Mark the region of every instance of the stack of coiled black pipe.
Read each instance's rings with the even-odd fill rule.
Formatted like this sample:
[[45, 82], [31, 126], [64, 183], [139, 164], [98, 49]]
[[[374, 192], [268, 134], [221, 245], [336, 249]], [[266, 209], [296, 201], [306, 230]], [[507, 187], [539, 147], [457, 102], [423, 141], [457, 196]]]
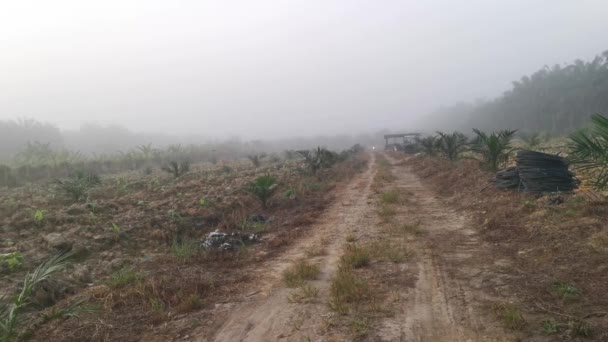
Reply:
[[575, 178], [573, 173], [568, 170], [568, 165], [564, 158], [554, 155], [534, 151], [522, 150], [517, 153], [516, 160], [516, 166], [499, 171], [496, 175], [495, 182], [497, 188], [510, 189], [515, 189], [519, 191], [536, 193], [551, 192], [569, 192], [577, 188], [579, 181]]

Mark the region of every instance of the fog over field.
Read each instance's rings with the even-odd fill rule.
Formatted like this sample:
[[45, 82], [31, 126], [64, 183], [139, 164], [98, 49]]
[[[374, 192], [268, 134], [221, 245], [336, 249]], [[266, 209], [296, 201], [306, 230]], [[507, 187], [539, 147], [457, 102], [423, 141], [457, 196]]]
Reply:
[[608, 0], [0, 0], [0, 342], [43, 341], [158, 341], [271, 342], [294, 341], [435, 341], [466, 342], [505, 341], [608, 342]]
[[185, 1], [143, 1], [125, 0], [91, 1], [60, 0], [56, 1], [4, 1], [0, 8], [0, 121], [24, 117], [55, 124], [64, 129], [78, 129], [83, 123], [114, 124], [136, 131], [200, 136], [221, 139], [237, 136], [246, 139], [261, 139], [370, 132], [382, 129], [406, 129], [424, 123], [424, 117], [440, 106], [498, 96], [511, 86], [511, 82], [546, 65], [570, 63], [578, 58], [589, 60], [606, 49], [608, 3], [602, 0], [512, 1], [337, 1], [333, 0]]

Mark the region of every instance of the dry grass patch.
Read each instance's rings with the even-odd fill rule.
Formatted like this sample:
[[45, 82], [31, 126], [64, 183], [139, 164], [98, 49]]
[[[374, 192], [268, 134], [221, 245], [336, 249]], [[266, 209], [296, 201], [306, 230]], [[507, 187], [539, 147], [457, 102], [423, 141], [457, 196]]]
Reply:
[[176, 312], [182, 314], [198, 310], [202, 308], [204, 303], [203, 299], [197, 294], [193, 293], [186, 297], [180, 302], [176, 308]]
[[526, 322], [521, 311], [519, 307], [513, 304], [507, 303], [503, 303], [501, 304], [496, 304], [494, 307], [494, 311], [497, 315], [502, 321], [505, 327], [512, 330], [521, 330], [526, 326]]
[[326, 255], [327, 251], [324, 245], [317, 244], [307, 246], [304, 252], [306, 256], [306, 257], [310, 258], [315, 257]]
[[346, 245], [345, 251], [340, 260], [338, 270], [334, 276], [330, 288], [330, 298], [329, 305], [330, 309], [342, 315], [346, 315], [351, 309], [352, 305], [371, 298], [371, 292], [367, 280], [356, 275], [354, 269], [369, 264], [371, 257], [371, 253], [369, 248], [360, 246], [353, 244]]
[[345, 240], [350, 243], [355, 242], [357, 239], [356, 235], [354, 233], [350, 233], [346, 235]]
[[166, 320], [168, 317], [165, 304], [160, 298], [154, 297], [149, 299], [149, 305], [151, 313], [151, 320], [154, 324], [158, 324]]
[[377, 252], [377, 256], [380, 260], [387, 261], [395, 263], [402, 263], [408, 260], [412, 255], [412, 254], [406, 247], [404, 243], [398, 243], [385, 240], [382, 244], [373, 249]]
[[608, 252], [608, 232], [604, 231], [603, 232], [599, 232], [592, 235], [589, 239], [589, 244], [595, 251], [600, 252]]
[[315, 280], [320, 273], [320, 267], [316, 264], [312, 264], [305, 260], [299, 260], [283, 272], [283, 279], [285, 283], [288, 287], [296, 287], [300, 286], [307, 280]]
[[568, 322], [567, 326], [571, 337], [591, 337], [593, 333], [592, 328], [590, 324], [583, 320], [572, 320]]
[[425, 231], [421, 228], [421, 223], [418, 219], [416, 222], [410, 223], [396, 224], [391, 227], [393, 232], [397, 234], [408, 234], [417, 235], [415, 236], [423, 235]]
[[343, 315], [347, 314], [350, 310], [351, 305], [362, 301], [370, 297], [370, 290], [366, 280], [358, 277], [353, 273], [353, 269], [345, 265], [340, 265], [339, 269], [332, 281], [330, 289], [330, 298], [329, 305], [332, 310]]
[[395, 176], [391, 173], [391, 166], [388, 162], [384, 157], [379, 156], [377, 160], [377, 171], [374, 177], [372, 187], [374, 191], [379, 194], [384, 184], [389, 183], [395, 180]]
[[395, 204], [400, 203], [401, 196], [400, 195], [399, 191], [396, 189], [392, 189], [381, 194], [381, 202], [384, 204]]
[[362, 339], [368, 335], [371, 328], [371, 323], [368, 317], [355, 317], [350, 323], [351, 336], [357, 339]]
[[413, 252], [408, 249], [405, 242], [394, 239], [388, 238], [384, 238], [377, 241], [372, 242], [367, 248], [371, 253], [373, 258], [382, 261], [397, 263], [402, 263], [408, 260], [413, 256]]
[[377, 212], [378, 215], [382, 223], [387, 223], [391, 221], [392, 219], [396, 214], [396, 210], [392, 206], [382, 203], [379, 208]]
[[354, 268], [358, 268], [363, 267], [368, 265], [371, 259], [371, 250], [367, 247], [359, 246], [354, 244], [350, 244], [346, 246], [345, 253], [341, 257], [340, 264], [346, 266]]
[[304, 284], [304, 285], [298, 288], [292, 292], [288, 295], [288, 301], [291, 303], [310, 303], [314, 301], [317, 297], [319, 292], [318, 288], [312, 285], [308, 284]]

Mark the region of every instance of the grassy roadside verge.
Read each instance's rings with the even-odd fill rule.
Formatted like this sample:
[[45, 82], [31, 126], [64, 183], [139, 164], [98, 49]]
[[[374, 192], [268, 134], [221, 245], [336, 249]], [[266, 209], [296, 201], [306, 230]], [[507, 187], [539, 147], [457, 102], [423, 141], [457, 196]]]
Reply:
[[500, 287], [490, 286], [484, 290], [497, 292], [498, 296], [510, 300], [494, 303], [492, 310], [508, 329], [516, 330], [528, 338], [546, 338], [560, 340], [585, 340], [604, 341], [608, 339], [608, 314], [605, 309], [608, 305], [608, 242], [605, 218], [608, 213], [608, 207], [604, 201], [587, 197], [583, 191], [572, 194], [559, 194], [540, 196], [497, 190], [487, 184], [493, 175], [482, 170], [477, 162], [470, 160], [463, 160], [453, 163], [441, 159], [418, 157], [406, 161], [413, 171], [427, 184], [443, 197], [451, 206], [467, 213], [473, 220], [475, 229], [485, 242], [492, 245], [495, 267], [502, 274]]

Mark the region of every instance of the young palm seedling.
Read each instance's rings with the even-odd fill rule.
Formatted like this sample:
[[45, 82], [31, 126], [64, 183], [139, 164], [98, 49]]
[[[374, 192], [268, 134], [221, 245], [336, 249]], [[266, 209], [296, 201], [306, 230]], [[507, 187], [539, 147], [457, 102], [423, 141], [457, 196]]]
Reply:
[[292, 200], [297, 198], [297, 192], [294, 188], [290, 187], [285, 193], [285, 197], [288, 199]]
[[476, 135], [477, 135], [472, 144], [472, 150], [482, 156], [482, 160], [487, 168], [494, 172], [498, 170], [499, 166], [507, 163], [509, 155], [513, 150], [511, 146], [511, 141], [516, 131], [514, 130], [502, 130], [498, 132], [494, 132], [489, 135], [477, 129], [473, 129]]
[[418, 144], [420, 145], [421, 152], [426, 155], [429, 156], [434, 156], [439, 152], [441, 139], [437, 136], [428, 136], [426, 137], [418, 140]]
[[277, 185], [276, 179], [269, 175], [259, 177], [253, 182], [248, 185], [247, 191], [256, 196], [262, 205], [264, 209], [266, 208], [269, 200], [275, 192]]
[[7, 301], [5, 297], [0, 298], [0, 342], [4, 342], [13, 341], [18, 339], [18, 331], [20, 327], [24, 322], [21, 318], [22, 313], [31, 303], [30, 299], [36, 287], [40, 284], [65, 268], [67, 259], [72, 255], [68, 253], [64, 254], [59, 254], [52, 257], [47, 261], [38, 266], [33, 272], [26, 274], [20, 292], [11, 300]]
[[170, 161], [168, 164], [162, 167], [162, 170], [167, 172], [171, 174], [176, 178], [178, 178], [189, 172], [190, 168], [190, 162], [188, 161], [183, 161], [179, 162], [175, 161]]
[[183, 241], [174, 240], [172, 245], [171, 250], [173, 254], [179, 261], [184, 262], [196, 255], [198, 251], [198, 244], [194, 241], [187, 240]]
[[608, 118], [601, 115], [594, 115], [592, 118], [593, 127], [589, 132], [581, 131], [571, 136], [571, 141], [569, 145], [570, 151], [570, 161], [582, 170], [592, 170], [596, 171], [592, 184], [596, 189], [603, 190], [608, 189]]
[[449, 133], [437, 132], [439, 139], [438, 145], [440, 150], [446, 158], [452, 161], [459, 159], [460, 155], [466, 150], [467, 144], [467, 137], [463, 134], [459, 132], [454, 132], [450, 134]]
[[101, 184], [101, 180], [99, 176], [93, 173], [77, 172], [76, 174], [65, 180], [55, 180], [56, 191], [74, 201], [80, 201], [86, 199], [91, 188], [92, 188]]
[[114, 236], [115, 241], [118, 241], [120, 238], [122, 234], [122, 230], [118, 224], [112, 223], [112, 224], [109, 230], [111, 231]]
[[328, 168], [335, 164], [338, 160], [338, 155], [331, 151], [321, 147], [317, 147], [317, 149], [311, 150], [303, 150], [297, 151], [304, 159], [307, 166], [313, 175], [317, 175], [318, 171], [325, 168]]

